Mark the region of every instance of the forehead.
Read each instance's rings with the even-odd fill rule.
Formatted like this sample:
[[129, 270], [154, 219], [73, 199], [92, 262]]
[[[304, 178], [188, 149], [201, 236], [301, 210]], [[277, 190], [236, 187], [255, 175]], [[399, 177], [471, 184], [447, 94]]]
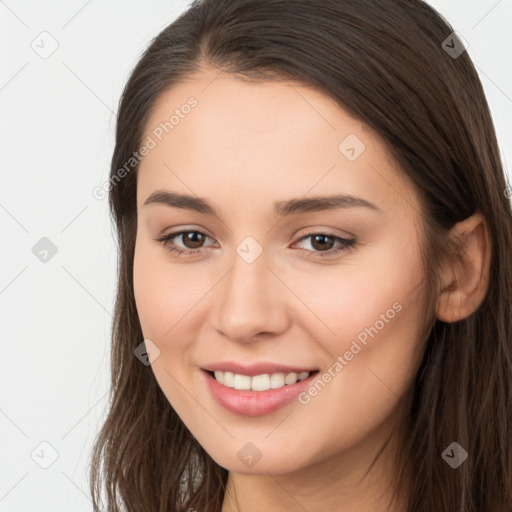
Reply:
[[193, 76], [169, 89], [158, 98], [144, 130], [143, 140], [153, 139], [154, 146], [140, 163], [138, 174], [138, 205], [157, 187], [185, 191], [204, 196], [238, 199], [241, 207], [247, 204], [247, 193], [255, 200], [262, 202], [273, 197], [277, 200], [287, 197], [340, 192], [363, 196], [385, 208], [392, 208], [402, 201], [410, 204], [414, 200], [412, 187], [392, 160], [384, 143], [368, 126], [351, 116], [330, 97], [306, 85], [290, 81], [253, 82], [242, 80], [229, 74], [205, 71]]

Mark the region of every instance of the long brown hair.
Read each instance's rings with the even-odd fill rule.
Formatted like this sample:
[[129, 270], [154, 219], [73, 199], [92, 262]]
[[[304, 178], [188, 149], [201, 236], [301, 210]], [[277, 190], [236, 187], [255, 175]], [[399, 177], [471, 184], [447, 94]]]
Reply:
[[[133, 355], [143, 338], [134, 301], [133, 268], [137, 216], [136, 203], [137, 164], [127, 170], [126, 164], [141, 145], [144, 127], [158, 98], [169, 88], [199, 71], [204, 64], [247, 79], [279, 80], [291, 78], [322, 91], [381, 136], [396, 163], [418, 191], [424, 216], [425, 318], [420, 319], [426, 330], [425, 354], [418, 372], [403, 401], [402, 434], [394, 488], [408, 479], [408, 512], [512, 512], [512, 265], [512, 217], [506, 182], [493, 124], [483, 88], [467, 51], [455, 55], [456, 41], [450, 38], [455, 29], [430, 6], [419, 0], [198, 0], [152, 41], [131, 74], [120, 100], [109, 184], [109, 204], [118, 235], [118, 284], [112, 335], [110, 409], [91, 456], [90, 484], [95, 510], [99, 507], [101, 493], [105, 489], [108, 510], [166, 512], [188, 510], [220, 512], [229, 471], [215, 463], [190, 433], [166, 399], [151, 370]], [[448, 230], [477, 211], [483, 214], [491, 236], [490, 284], [484, 300], [474, 313], [460, 321], [447, 323], [437, 320], [432, 306], [439, 291], [439, 265], [456, 246], [449, 243]], [[440, 455], [455, 440], [469, 453], [468, 459], [455, 470]]]

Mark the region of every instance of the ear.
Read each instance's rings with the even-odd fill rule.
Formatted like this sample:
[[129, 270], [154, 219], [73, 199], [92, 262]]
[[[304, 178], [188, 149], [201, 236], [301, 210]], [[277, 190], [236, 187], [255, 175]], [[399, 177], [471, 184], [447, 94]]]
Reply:
[[443, 287], [438, 299], [436, 307], [437, 318], [448, 323], [464, 319], [474, 312], [482, 302], [488, 290], [491, 255], [491, 243], [490, 236], [486, 221], [479, 211], [455, 225], [450, 231], [451, 235], [461, 239], [463, 243], [462, 253], [449, 263], [441, 272]]

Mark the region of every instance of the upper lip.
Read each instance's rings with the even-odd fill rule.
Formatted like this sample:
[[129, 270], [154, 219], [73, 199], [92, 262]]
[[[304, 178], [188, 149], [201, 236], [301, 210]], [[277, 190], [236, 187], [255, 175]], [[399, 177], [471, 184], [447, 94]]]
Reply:
[[275, 373], [298, 373], [315, 371], [316, 369], [272, 363], [273, 362], [263, 362], [248, 364], [243, 364], [232, 361], [225, 361], [223, 362], [215, 362], [202, 367], [204, 370], [211, 371], [225, 371], [250, 376]]

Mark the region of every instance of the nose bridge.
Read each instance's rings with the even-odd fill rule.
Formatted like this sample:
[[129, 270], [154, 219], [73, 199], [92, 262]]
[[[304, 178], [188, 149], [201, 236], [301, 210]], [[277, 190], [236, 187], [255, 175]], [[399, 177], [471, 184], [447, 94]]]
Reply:
[[237, 247], [232, 260], [232, 267], [219, 288], [220, 297], [217, 312], [217, 329], [231, 339], [241, 341], [250, 341], [257, 333], [276, 333], [286, 328], [286, 314], [282, 290], [277, 289], [279, 282], [267, 267], [270, 263], [265, 253], [250, 240], [246, 240]]

